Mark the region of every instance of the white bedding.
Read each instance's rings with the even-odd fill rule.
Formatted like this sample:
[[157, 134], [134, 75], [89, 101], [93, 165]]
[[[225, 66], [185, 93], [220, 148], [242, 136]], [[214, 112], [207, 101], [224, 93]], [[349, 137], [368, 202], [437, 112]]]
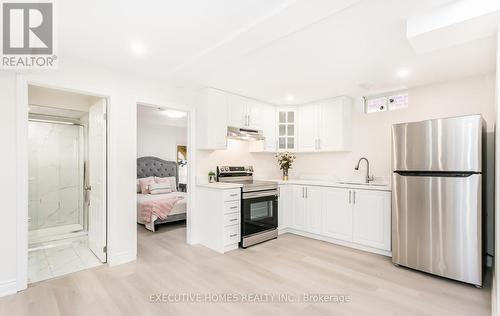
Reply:
[[152, 194], [137, 194], [137, 222], [145, 225], [148, 230], [154, 231], [154, 221], [158, 218], [153, 214], [151, 223], [147, 223], [140, 220], [139, 216], [139, 212], [141, 204], [148, 201], [152, 201], [161, 199], [167, 197], [181, 196], [183, 199], [178, 201], [174, 206], [172, 210], [169, 215], [170, 216], [178, 214], [186, 213], [187, 196], [187, 192], [170, 192], [172, 193], [150, 195]]

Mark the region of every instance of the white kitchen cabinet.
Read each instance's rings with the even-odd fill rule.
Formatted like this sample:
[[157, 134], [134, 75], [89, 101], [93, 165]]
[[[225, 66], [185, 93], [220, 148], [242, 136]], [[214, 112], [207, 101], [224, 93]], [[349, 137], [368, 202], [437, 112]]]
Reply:
[[318, 130], [318, 121], [319, 117], [318, 110], [318, 106], [315, 104], [307, 104], [299, 107], [297, 118], [297, 130], [298, 128], [297, 147], [299, 152], [312, 152], [317, 150]]
[[353, 242], [367, 246], [390, 251], [391, 237], [391, 192], [363, 190], [353, 190], [352, 202], [353, 208], [353, 232], [352, 234]]
[[351, 121], [352, 101], [344, 96], [330, 100], [322, 101], [310, 104], [300, 106], [297, 119], [298, 123], [298, 152], [313, 152], [344, 151], [350, 149]]
[[293, 152], [296, 151], [296, 117], [297, 117], [295, 108], [287, 107], [289, 108], [278, 108], [277, 113], [277, 120], [278, 124], [277, 133], [277, 151], [289, 151]]
[[[342, 244], [356, 248], [384, 254], [390, 254], [391, 248], [390, 244], [391, 228], [391, 193], [387, 191], [368, 190], [305, 185], [290, 185], [288, 201], [284, 200], [288, 197], [283, 195], [279, 203], [286, 205], [291, 202], [292, 214], [291, 224], [289, 228], [293, 232], [311, 237]], [[284, 224], [282, 231], [287, 229]]]
[[227, 145], [226, 135], [227, 131], [228, 96], [227, 94], [211, 88], [205, 88], [200, 91], [197, 100], [196, 115], [198, 119], [196, 121], [196, 145], [198, 149], [211, 150], [226, 149]]
[[323, 196], [323, 235], [345, 241], [352, 241], [353, 216], [352, 205], [352, 190], [333, 188], [325, 188]]
[[204, 223], [200, 227], [199, 235], [201, 244], [220, 253], [224, 253], [238, 248], [238, 244], [241, 240], [241, 197], [240, 188], [235, 188], [223, 189], [215, 187], [197, 186], [196, 205], [200, 206], [203, 210], [199, 215], [200, 223]]
[[322, 187], [314, 186], [305, 186], [305, 198], [306, 202], [305, 205], [306, 211], [305, 209], [307, 219], [306, 224], [306, 231], [312, 233], [317, 234], [321, 234], [322, 230], [322, 213], [323, 205], [322, 201], [323, 189]]
[[306, 207], [305, 192], [305, 186], [297, 186], [293, 185], [292, 188], [292, 227], [295, 229], [306, 231], [307, 223]]
[[320, 187], [308, 186], [293, 186], [293, 193], [292, 191], [293, 199], [293, 216], [292, 227], [301, 230], [312, 233], [321, 233], [321, 226], [322, 217], [321, 219], [322, 201], [321, 194], [322, 190]]
[[286, 229], [292, 225], [292, 187], [288, 185], [279, 185], [278, 190], [279, 190], [278, 207], [278, 226], [279, 230]]
[[350, 149], [351, 121], [351, 102], [345, 98], [340, 98], [328, 101], [322, 103], [318, 106], [319, 116], [317, 148], [318, 151], [341, 151]]
[[253, 102], [250, 108], [250, 125], [249, 127], [253, 129], [262, 130], [265, 140], [261, 141], [254, 141], [250, 143], [250, 152], [276, 152], [278, 144], [277, 145], [276, 130], [277, 129], [276, 122], [276, 107], [261, 103]]
[[240, 127], [248, 127], [248, 109], [250, 101], [249, 99], [239, 96], [231, 94], [227, 94], [228, 102], [228, 113], [227, 115], [228, 119], [227, 126]]

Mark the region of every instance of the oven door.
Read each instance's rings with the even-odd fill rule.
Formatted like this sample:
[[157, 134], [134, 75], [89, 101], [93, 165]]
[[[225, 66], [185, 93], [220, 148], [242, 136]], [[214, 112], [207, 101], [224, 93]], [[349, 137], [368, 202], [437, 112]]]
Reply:
[[268, 190], [266, 191], [260, 191], [243, 193], [242, 198], [242, 237], [248, 236], [254, 234], [277, 228], [278, 220], [278, 190]]

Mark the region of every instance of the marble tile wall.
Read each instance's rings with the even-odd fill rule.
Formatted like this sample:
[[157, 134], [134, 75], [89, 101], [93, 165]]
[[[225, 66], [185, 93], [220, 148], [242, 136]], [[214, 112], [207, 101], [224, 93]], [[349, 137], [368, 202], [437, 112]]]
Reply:
[[64, 225], [83, 224], [83, 170], [84, 154], [83, 131], [82, 126], [37, 122], [30, 122], [28, 131], [29, 139], [29, 164], [28, 168], [29, 180], [29, 213], [30, 221], [29, 230], [49, 228]]

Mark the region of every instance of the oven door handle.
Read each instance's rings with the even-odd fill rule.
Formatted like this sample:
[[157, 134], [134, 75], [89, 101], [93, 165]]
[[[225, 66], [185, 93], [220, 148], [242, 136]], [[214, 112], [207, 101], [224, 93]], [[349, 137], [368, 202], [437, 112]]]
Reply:
[[277, 198], [278, 196], [278, 190], [270, 190], [266, 191], [248, 192], [242, 194], [242, 199], [247, 199], [265, 197], [273, 197]]

